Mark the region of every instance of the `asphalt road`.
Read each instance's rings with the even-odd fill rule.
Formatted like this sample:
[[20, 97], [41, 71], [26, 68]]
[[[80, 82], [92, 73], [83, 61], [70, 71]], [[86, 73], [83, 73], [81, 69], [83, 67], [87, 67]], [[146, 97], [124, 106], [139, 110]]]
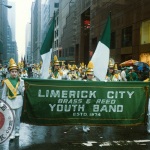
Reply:
[[82, 128], [81, 126], [60, 126], [56, 127], [52, 126], [51, 127], [39, 126], [35, 126], [22, 123], [21, 125], [20, 136], [19, 138], [16, 138], [12, 141], [7, 140], [6, 142], [0, 145], [0, 150], [80, 150], [89, 149], [94, 150], [105, 149], [113, 150], [117, 149], [136, 150], [149, 150], [150, 148], [150, 134], [148, 134], [146, 130], [146, 126], [130, 127], [91, 127], [91, 131], [88, 133], [83, 133]]

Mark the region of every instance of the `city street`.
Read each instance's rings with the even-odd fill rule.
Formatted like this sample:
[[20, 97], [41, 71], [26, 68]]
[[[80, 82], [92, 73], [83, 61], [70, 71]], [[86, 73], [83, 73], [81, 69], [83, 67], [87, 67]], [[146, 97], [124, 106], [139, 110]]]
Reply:
[[96, 150], [101, 149], [113, 149], [111, 150], [120, 149], [126, 149], [137, 150], [135, 149], [144, 150], [149, 150], [150, 148], [150, 133], [149, 135], [146, 131], [146, 127], [145, 126], [135, 127], [91, 127], [91, 131], [88, 133], [83, 133], [81, 126], [76, 127], [74, 126], [65, 126], [51, 127], [35, 126], [22, 123], [21, 126], [20, 137], [12, 141], [7, 141], [4, 143], [0, 145], [0, 150], [34, 150], [32, 149], [39, 150], [75, 150], [92, 149]]
[[[0, 150], [101, 150], [150, 150], [150, 0], [143, 0], [139, 1], [133, 0], [110, 0], [108, 1], [102, 0], [11, 0], [0, 0], [0, 104]], [[3, 96], [2, 93], [2, 82], [3, 84]]]

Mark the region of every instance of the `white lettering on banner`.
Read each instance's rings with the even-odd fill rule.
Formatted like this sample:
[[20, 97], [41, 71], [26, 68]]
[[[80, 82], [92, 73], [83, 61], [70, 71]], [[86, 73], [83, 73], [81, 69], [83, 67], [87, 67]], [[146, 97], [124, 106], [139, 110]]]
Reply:
[[115, 104], [116, 100], [104, 99], [97, 99], [96, 104]]
[[45, 97], [45, 95], [41, 95], [41, 90], [39, 90], [38, 93], [38, 97]]
[[38, 91], [38, 97], [47, 97], [62, 98], [96, 98], [96, 91], [73, 91], [61, 90], [63, 91], [59, 90], [46, 90], [43, 94], [41, 89], [38, 90]]
[[93, 105], [93, 112], [123, 112], [123, 105], [103, 105], [101, 108], [100, 105]]
[[57, 104], [59, 105], [53, 104], [54, 105], [50, 104], [49, 104], [51, 111], [64, 112], [62, 111], [66, 112], [70, 112], [71, 111], [76, 112], [76, 111], [80, 112], [80, 111], [84, 112], [85, 108], [85, 105], [67, 105]]
[[63, 103], [74, 104], [78, 104], [82, 103], [82, 99], [58, 99], [58, 103]]
[[134, 92], [133, 90], [131, 93], [128, 91], [127, 92], [129, 96], [129, 98], [131, 98]]
[[91, 103], [91, 99], [87, 99], [86, 102], [86, 104], [90, 104]]
[[[88, 91], [81, 91], [81, 98], [87, 98], [87, 95]], [[85, 94], [84, 95], [84, 93], [85, 93]]]
[[50, 97], [60, 97], [60, 91], [58, 89], [55, 93], [55, 90], [51, 90]]
[[89, 96], [89, 98], [93, 98], [91, 97], [96, 98], [96, 94], [95, 96], [96, 92], [97, 91], [90, 91]]
[[51, 109], [51, 111], [54, 111], [54, 106], [55, 108], [56, 104], [53, 105], [49, 104], [49, 105]]
[[62, 96], [60, 97], [64, 98], [67, 98], [67, 95], [68, 91], [62, 91]]
[[134, 91], [129, 92], [131, 91], [108, 91], [107, 94], [107, 98], [113, 99], [116, 98], [122, 98], [122, 99], [126, 96], [128, 96], [131, 100], [133, 93], [134, 95]]
[[75, 98], [76, 91], [70, 91], [69, 98]]
[[46, 97], [49, 97], [49, 90], [46, 90]]

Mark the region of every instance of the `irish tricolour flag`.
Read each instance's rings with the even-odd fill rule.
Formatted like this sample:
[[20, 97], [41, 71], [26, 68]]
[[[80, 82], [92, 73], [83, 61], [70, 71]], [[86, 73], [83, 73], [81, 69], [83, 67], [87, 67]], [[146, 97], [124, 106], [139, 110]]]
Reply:
[[41, 78], [43, 79], [47, 79], [49, 76], [49, 70], [51, 59], [52, 47], [54, 39], [54, 18], [56, 17], [53, 17], [53, 19], [51, 21], [50, 27], [48, 31], [45, 39], [42, 45], [40, 52], [41, 56], [43, 61], [41, 69]]
[[92, 63], [93, 61], [94, 67], [94, 74], [99, 80], [104, 81], [105, 79], [108, 67], [110, 52], [110, 45], [111, 33], [111, 29], [110, 16], [109, 16], [104, 30], [102, 35], [99, 41], [95, 51], [91, 59]]

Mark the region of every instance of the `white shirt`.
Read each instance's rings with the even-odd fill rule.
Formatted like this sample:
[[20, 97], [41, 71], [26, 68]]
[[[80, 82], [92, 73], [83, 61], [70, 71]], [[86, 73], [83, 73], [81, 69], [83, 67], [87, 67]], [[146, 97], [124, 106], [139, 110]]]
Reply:
[[124, 70], [121, 72], [121, 77], [123, 81], [127, 81], [126, 76], [126, 74]]

